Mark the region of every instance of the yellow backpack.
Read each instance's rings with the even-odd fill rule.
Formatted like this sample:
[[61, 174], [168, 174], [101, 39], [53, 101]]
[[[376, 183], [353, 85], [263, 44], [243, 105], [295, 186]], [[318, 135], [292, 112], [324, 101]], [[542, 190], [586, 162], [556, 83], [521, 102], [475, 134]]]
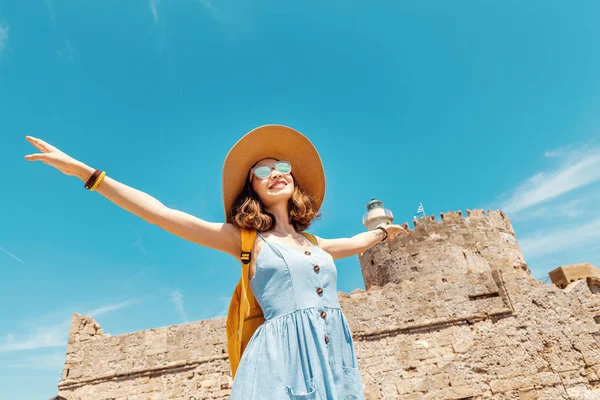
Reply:
[[[248, 277], [251, 258], [251, 254], [256, 234], [256, 230], [251, 230], [241, 229], [241, 252], [240, 259], [242, 263], [242, 275], [233, 292], [229, 308], [226, 325], [226, 329], [228, 344], [228, 354], [233, 378], [234, 378], [243, 353], [250, 339], [256, 330], [264, 321], [264, 316], [262, 310], [254, 297], [250, 287]], [[317, 245], [315, 237], [307, 232], [301, 232], [315, 245]]]

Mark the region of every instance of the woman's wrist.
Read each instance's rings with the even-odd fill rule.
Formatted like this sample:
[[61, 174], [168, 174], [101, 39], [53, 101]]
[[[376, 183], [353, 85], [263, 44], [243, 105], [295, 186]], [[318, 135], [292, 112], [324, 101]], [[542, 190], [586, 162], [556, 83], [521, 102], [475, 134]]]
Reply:
[[78, 162], [76, 169], [76, 174], [75, 174], [78, 178], [84, 182], [86, 182], [94, 172], [96, 170], [95, 169], [81, 162]]
[[370, 236], [369, 237], [368, 242], [365, 243], [366, 247], [366, 248], [370, 248], [381, 242], [386, 236], [385, 232], [377, 228], [363, 233]]
[[387, 240], [388, 236], [388, 232], [386, 228], [382, 226], [379, 226], [374, 229], [377, 230], [380, 232], [383, 237], [380, 241], [381, 242], [383, 242]]

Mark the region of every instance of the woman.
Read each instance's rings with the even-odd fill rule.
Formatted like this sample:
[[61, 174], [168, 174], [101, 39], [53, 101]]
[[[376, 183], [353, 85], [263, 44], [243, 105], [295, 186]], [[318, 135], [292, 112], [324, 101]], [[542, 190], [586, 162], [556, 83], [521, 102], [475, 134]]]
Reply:
[[240, 139], [227, 154], [223, 169], [223, 187], [225, 223], [212, 223], [167, 207], [151, 196], [123, 184], [76, 160], [42, 140], [27, 136], [27, 140], [42, 153], [25, 156], [30, 161], [39, 160], [86, 182], [85, 187], [96, 191], [116, 204], [149, 222], [192, 242], [228, 253], [238, 260], [241, 250], [240, 229], [253, 229], [258, 231], [252, 251], [249, 271], [250, 287], [264, 314], [265, 321], [254, 333], [243, 354], [233, 384], [231, 399], [363, 399], [363, 390], [351, 333], [346, 319], [339, 306], [336, 287], [337, 273], [334, 260], [363, 252], [383, 240], [407, 233], [400, 225], [389, 225], [348, 238], [328, 239], [317, 237], [315, 246], [302, 233], [317, 216], [325, 194], [325, 179], [320, 156], [310, 141], [296, 130], [280, 125], [266, 125], [253, 130]]

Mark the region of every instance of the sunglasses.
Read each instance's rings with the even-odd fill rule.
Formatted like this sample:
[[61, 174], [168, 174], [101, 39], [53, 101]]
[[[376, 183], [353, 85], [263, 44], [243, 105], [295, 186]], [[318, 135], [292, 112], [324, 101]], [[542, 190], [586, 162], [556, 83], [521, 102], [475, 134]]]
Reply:
[[260, 179], [264, 179], [270, 176], [273, 169], [283, 174], [291, 173], [291, 166], [290, 162], [286, 161], [278, 161], [271, 164], [259, 166], [252, 169], [251, 171], [256, 177]]

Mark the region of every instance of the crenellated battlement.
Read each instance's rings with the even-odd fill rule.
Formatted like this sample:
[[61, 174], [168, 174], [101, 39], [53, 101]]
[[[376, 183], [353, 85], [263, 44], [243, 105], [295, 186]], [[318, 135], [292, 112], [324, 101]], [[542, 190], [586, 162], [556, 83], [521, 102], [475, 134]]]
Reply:
[[530, 274], [520, 249], [510, 220], [502, 210], [466, 209], [466, 215], [460, 210], [441, 213], [438, 221], [434, 215], [424, 216], [413, 222], [415, 228], [411, 230], [406, 222], [402, 225], [409, 233], [385, 244], [381, 244], [369, 250], [359, 257], [366, 287], [374, 285], [382, 286], [390, 282], [399, 283], [405, 280], [417, 280], [427, 276], [450, 275], [499, 270], [506, 272], [516, 272]]
[[[514, 233], [510, 220], [502, 210], [487, 210], [487, 214], [484, 209], [476, 209], [474, 210], [466, 209], [467, 216], [464, 216], [462, 210], [454, 211], [449, 211], [444, 213], [440, 213], [440, 221], [437, 220], [434, 215], [425, 216], [413, 221], [414, 228], [425, 225], [440, 224], [465, 223], [465, 220], [482, 218], [489, 219], [489, 223], [495, 225], [504, 226], [509, 231]], [[402, 226], [408, 230], [409, 223], [405, 222]]]
[[463, 217], [462, 212], [463, 211], [460, 210], [453, 212], [450, 211], [445, 213], [440, 213], [440, 217], [442, 222], [444, 222], [456, 220], [464, 218]]

